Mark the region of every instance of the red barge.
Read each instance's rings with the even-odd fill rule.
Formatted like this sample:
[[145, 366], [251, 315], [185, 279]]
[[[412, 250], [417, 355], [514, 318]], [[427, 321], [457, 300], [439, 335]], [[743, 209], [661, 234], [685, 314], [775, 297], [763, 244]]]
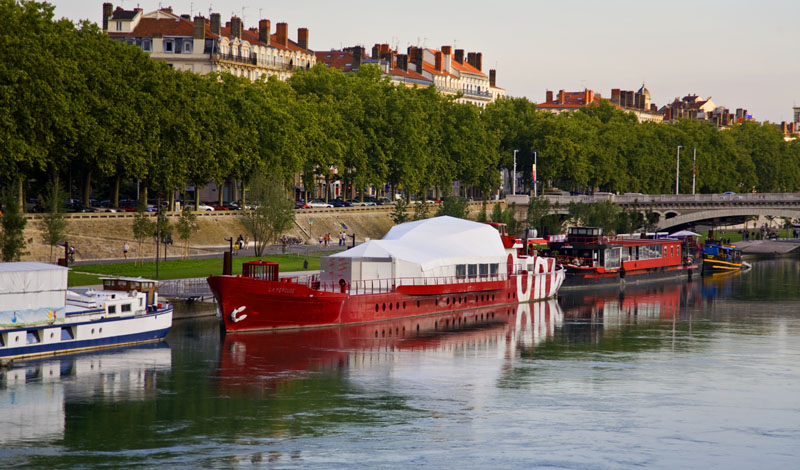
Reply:
[[601, 227], [570, 227], [566, 236], [550, 236], [547, 246], [566, 270], [565, 288], [575, 288], [624, 282], [631, 283], [641, 283], [684, 276], [690, 278], [701, 269], [702, 260], [699, 254], [700, 248], [695, 239], [691, 236], [680, 239], [663, 236], [656, 234], [622, 235], [613, 237], [603, 236]]
[[343, 252], [322, 258], [320, 274], [311, 276], [279, 278], [278, 264], [261, 261], [244, 263], [242, 275], [212, 276], [208, 278], [226, 332], [322, 327], [375, 322], [439, 314], [478, 308], [496, 308], [554, 297], [564, 279], [564, 269], [554, 258], [538, 256], [526, 249], [527, 243], [506, 235], [504, 225], [489, 225], [445, 216], [397, 225], [381, 240], [372, 240]]

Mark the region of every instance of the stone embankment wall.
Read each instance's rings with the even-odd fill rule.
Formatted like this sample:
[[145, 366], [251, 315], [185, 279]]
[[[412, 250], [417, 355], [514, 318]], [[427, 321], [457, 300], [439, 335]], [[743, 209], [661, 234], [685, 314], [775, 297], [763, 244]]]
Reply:
[[[383, 237], [393, 224], [391, 217], [391, 207], [379, 206], [327, 209], [303, 209], [296, 212], [295, 224], [285, 235], [295, 237], [308, 244], [316, 244], [320, 235], [331, 233], [332, 243], [337, 244], [336, 237], [343, 230], [350, 234], [355, 233], [357, 242]], [[131, 248], [128, 258], [137, 258], [140, 248], [133, 238], [132, 225], [135, 217], [130, 213], [90, 213], [86, 214], [67, 214], [67, 240], [76, 247], [78, 260], [122, 258], [122, 245], [127, 241]], [[208, 253], [211, 248], [227, 247], [226, 237], [236, 237], [240, 234], [248, 235], [241, 223], [240, 212], [196, 212], [199, 229], [190, 240], [190, 254]], [[22, 260], [50, 262], [50, 246], [44, 244], [39, 226], [41, 215], [30, 214], [25, 232], [28, 254]], [[167, 249], [170, 256], [182, 254], [183, 243], [173, 230], [174, 245]], [[152, 256], [155, 249], [155, 242], [151, 239], [141, 247], [141, 256]], [[52, 261], [63, 256], [63, 248], [57, 247], [53, 250]], [[473, 204], [470, 208], [474, 217], [480, 209], [480, 204]], [[179, 212], [169, 216], [173, 223], [177, 221]]]

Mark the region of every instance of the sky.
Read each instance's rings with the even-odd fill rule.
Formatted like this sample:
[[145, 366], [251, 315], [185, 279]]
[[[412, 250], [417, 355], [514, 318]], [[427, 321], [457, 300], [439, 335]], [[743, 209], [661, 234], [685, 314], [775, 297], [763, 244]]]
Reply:
[[[276, 22], [288, 22], [290, 39], [296, 40], [297, 27], [309, 27], [309, 48], [319, 51], [363, 44], [369, 51], [374, 43], [387, 43], [403, 52], [411, 44], [438, 49], [443, 45], [483, 53], [483, 71], [497, 69], [497, 84], [510, 95], [541, 103], [547, 90], [579, 91], [587, 88], [610, 98], [610, 89], [637, 90], [644, 83], [658, 107], [689, 94], [697, 94], [731, 110], [744, 107], [757, 121], [792, 121], [792, 107], [800, 104], [800, 61], [794, 48], [800, 9], [799, 0], [553, 0], [439, 1], [405, 0], [399, 3], [369, 0], [286, 0], [279, 2], [200, 0], [127, 0], [111, 2], [128, 10], [138, 6], [147, 12], [171, 5], [174, 12], [209, 16], [209, 11], [221, 13], [224, 22], [233, 15], [243, 18], [246, 28], [255, 27], [261, 17]], [[55, 6], [55, 17], [101, 22], [102, 0], [50, 0]]]

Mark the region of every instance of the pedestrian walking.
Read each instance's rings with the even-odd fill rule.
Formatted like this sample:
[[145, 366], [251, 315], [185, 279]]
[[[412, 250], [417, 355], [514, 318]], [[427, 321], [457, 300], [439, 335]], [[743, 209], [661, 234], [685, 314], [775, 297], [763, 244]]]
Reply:
[[130, 248], [127, 242], [126, 240], [122, 246], [123, 255], [126, 260], [128, 257], [128, 252]]

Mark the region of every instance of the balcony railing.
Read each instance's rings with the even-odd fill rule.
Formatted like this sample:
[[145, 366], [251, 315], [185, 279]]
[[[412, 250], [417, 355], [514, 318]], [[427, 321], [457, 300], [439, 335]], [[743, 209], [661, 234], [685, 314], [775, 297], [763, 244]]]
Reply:
[[215, 59], [235, 62], [253, 65], [256, 65], [257, 62], [255, 57], [245, 57], [228, 53], [228, 54], [217, 53], [213, 55]]
[[491, 96], [489, 91], [482, 91], [472, 90], [465, 88], [461, 90], [464, 95], [480, 97], [490, 98]]

